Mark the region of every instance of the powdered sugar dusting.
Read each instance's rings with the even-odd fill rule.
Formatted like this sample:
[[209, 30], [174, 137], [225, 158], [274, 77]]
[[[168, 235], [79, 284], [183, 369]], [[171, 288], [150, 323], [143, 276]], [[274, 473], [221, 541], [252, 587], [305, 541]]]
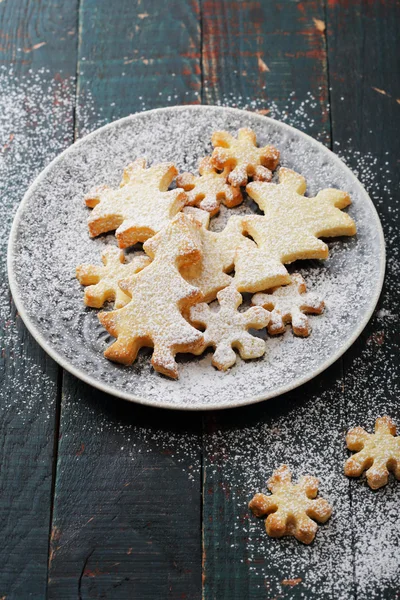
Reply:
[[[39, 405], [43, 409], [42, 417], [50, 420], [56, 396], [55, 368], [53, 372], [36, 355], [27, 355], [23, 341], [26, 334], [21, 327], [21, 320], [13, 311], [6, 273], [7, 241], [16, 209], [25, 191], [32, 180], [52, 158], [72, 142], [72, 126], [73, 108], [71, 100], [72, 80], [53, 80], [45, 69], [22, 77], [17, 82], [14, 73], [3, 66], [0, 70], [0, 85], [2, 92], [0, 122], [0, 264], [0, 348], [4, 363], [5, 376], [0, 385], [0, 402], [2, 409], [19, 418], [22, 422], [36, 417]], [[13, 378], [13, 385], [7, 385], [6, 376], [10, 373]]]
[[271, 319], [268, 325], [268, 330], [270, 334], [282, 333], [285, 328], [285, 324], [289, 322], [292, 324], [292, 328], [295, 334], [305, 336], [309, 335], [311, 329], [309, 320], [305, 313], [321, 314], [323, 312], [324, 302], [321, 298], [313, 294], [306, 292], [306, 286], [304, 280], [300, 274], [294, 273], [291, 278], [291, 283], [286, 286], [281, 286], [275, 289], [270, 290], [270, 293], [258, 293], [252, 297], [252, 304], [262, 306], [271, 311]]
[[[303, 376], [309, 376], [342, 347], [359, 323], [379, 285], [381, 251], [379, 233], [374, 215], [359, 186], [328, 153], [293, 131], [284, 129], [277, 123], [249, 113], [209, 107], [183, 107], [179, 109], [145, 113], [115, 124], [70, 149], [34, 187], [21, 213], [16, 231], [14, 269], [24, 307], [53, 348], [68, 362], [102, 383], [146, 401], [157, 398], [164, 405], [192, 408], [214, 404], [217, 396], [219, 406], [232, 403], [232, 385], [238, 402], [252, 397], [265, 396]], [[124, 166], [139, 156], [147, 156], [150, 164], [172, 158], [180, 170], [194, 169], [199, 157], [210, 151], [210, 137], [214, 128], [235, 131], [245, 125], [251, 125], [257, 133], [260, 145], [273, 144], [281, 149], [281, 163], [303, 173], [310, 184], [309, 194], [314, 194], [323, 187], [337, 187], [350, 192], [354, 201], [349, 211], [358, 224], [358, 238], [330, 242], [331, 254], [327, 263], [310, 265], [303, 274], [316, 292], [328, 298], [326, 316], [316, 318], [312, 337], [308, 340], [295, 339], [289, 332], [281, 338], [268, 341], [266, 357], [256, 363], [239, 362], [225, 375], [210, 368], [210, 354], [195, 360], [180, 355], [180, 379], [178, 383], [168, 381], [153, 372], [144, 353], [130, 370], [104, 361], [102, 352], [108, 343], [93, 311], [82, 309], [79, 284], [72, 279], [76, 264], [93, 261], [104, 244], [104, 239], [89, 240], [86, 227], [86, 209], [81, 198], [93, 186], [104, 182], [112, 186], [119, 180]], [[30, 286], [23, 284], [29, 271]]]
[[[357, 592], [359, 598], [380, 598], [398, 588], [400, 525], [398, 514], [400, 485], [392, 480], [386, 488], [374, 493], [361, 481], [348, 481], [341, 473], [347, 454], [344, 443], [345, 432], [350, 426], [361, 425], [370, 430], [377, 416], [387, 413], [400, 425], [398, 367], [392, 333], [398, 322], [396, 303], [399, 289], [398, 230], [389, 225], [381, 214], [388, 249], [387, 288], [371, 326], [372, 336], [347, 361], [345, 398], [340, 383], [329, 380], [329, 372], [320, 378], [321, 391], [313, 396], [299, 389], [290, 401], [282, 398], [240, 413], [236, 425], [215, 426], [214, 431], [206, 436], [206, 490], [216, 484], [223, 488], [226, 498], [220, 517], [226, 528], [226, 544], [220, 548], [236, 577], [252, 576], [252, 591], [261, 597], [294, 593], [303, 598], [321, 597], [350, 598], [354, 592], [353, 571], [358, 581]], [[0, 202], [3, 217], [0, 224], [2, 247], [0, 266], [5, 273], [5, 246], [13, 215], [24, 191], [34, 176], [70, 141], [70, 126], [64, 115], [72, 108], [69, 82], [54, 82], [44, 70], [19, 81], [3, 69], [0, 78], [3, 93], [0, 126], [4, 160], [0, 163], [2, 192]], [[315, 543], [307, 548], [292, 540], [269, 540], [261, 522], [248, 514], [247, 503], [253, 493], [262, 489], [268, 476], [281, 462], [288, 462], [296, 476], [308, 473], [321, 477], [320, 492], [335, 508], [331, 520], [319, 529]], [[109, 411], [90, 406], [87, 398], [66, 395], [64, 405], [65, 419], [76, 420], [92, 438], [101, 440], [104, 432], [111, 431], [114, 439], [121, 439], [121, 454], [128, 451], [134, 458], [137, 452], [165, 451], [187, 471], [189, 477], [201, 469], [197, 451], [200, 441], [191, 431], [167, 431], [159, 426], [140, 427], [127, 424], [125, 411], [121, 419], [112, 419]], [[21, 359], [22, 337], [11, 312], [6, 278], [1, 278], [0, 320], [2, 327], [2, 353], [35, 385], [27, 389], [20, 386], [17, 405], [15, 391], [10, 398], [0, 388], [0, 401], [27, 418], [40, 397], [43, 418], [47, 418], [54, 390], [52, 380], [42, 383], [43, 371], [32, 357]], [[335, 149], [357, 172], [379, 210], [387, 200], [392, 184], [388, 167], [373, 155], [356, 153], [350, 139], [346, 145]], [[320, 105], [311, 95], [304, 101], [294, 100], [294, 91], [285, 108], [269, 102], [268, 106], [252, 99], [229, 97], [223, 103], [262, 112], [314, 134], [315, 114], [319, 123]], [[302, 272], [310, 289], [323, 295], [329, 293], [334, 302], [341, 302], [340, 283], [321, 277], [320, 265], [312, 264]], [[104, 122], [89, 96], [80, 108], [81, 131], [87, 133]], [[63, 281], [76, 286], [75, 294], [82, 294], [70, 268], [64, 264], [65, 245], [55, 238], [51, 247], [61, 264]], [[102, 245], [94, 243], [89, 252], [83, 252], [82, 261], [97, 262]], [[331, 249], [338, 260], [349, 249], [348, 241], [331, 243]], [[110, 183], [117, 184], [125, 159], [114, 168]], [[59, 132], [61, 136], [49, 135], [49, 118]], [[182, 166], [194, 168], [185, 158], [183, 149], [180, 159]], [[93, 420], [82, 420], [82, 406], [86, 417], [93, 410]], [[351, 520], [355, 529], [354, 550], [351, 539]], [[166, 105], [174, 102], [173, 97], [160, 98]], [[318, 184], [328, 186], [326, 172]], [[391, 211], [398, 211], [398, 205], [393, 197]], [[317, 316], [313, 318], [313, 330], [322, 317]], [[69, 110], [58, 110], [61, 101]], [[204, 379], [212, 373], [209, 364]], [[63, 436], [66, 440], [71, 433], [64, 430]], [[342, 407], [339, 420], [337, 405]], [[109, 235], [104, 244], [114, 240]], [[347, 494], [350, 485], [351, 505]], [[75, 308], [69, 314], [76, 318]], [[190, 399], [183, 395], [178, 401]], [[82, 238], [88, 234], [82, 229]]]
[[[251, 590], [267, 590], [269, 598], [277, 597], [284, 592], [286, 580], [300, 580], [295, 594], [302, 598], [327, 597], [345, 599], [352, 597], [355, 591], [354, 574], [356, 574], [358, 598], [382, 598], [383, 590], [396, 589], [396, 575], [399, 569], [400, 524], [398, 519], [399, 485], [391, 476], [389, 485], [377, 492], [370, 490], [362, 479], [351, 481], [343, 475], [343, 466], [348, 454], [345, 447], [346, 420], [345, 407], [348, 399], [341, 389], [340, 381], [328, 376], [322, 377], [319, 393], [303, 395], [300, 390], [288, 397], [273, 401], [263, 408], [225, 418], [225, 425], [213, 427], [206, 437], [205, 489], [208, 494], [207, 511], [212, 511], [214, 518], [221, 515], [219, 536], [226, 541], [224, 563], [235, 567], [236, 577], [251, 580]], [[252, 515], [247, 505], [255, 492], [266, 492], [266, 481], [280, 464], [288, 464], [295, 478], [308, 474], [316, 476], [320, 479], [319, 494], [333, 506], [333, 515], [326, 524], [319, 526], [315, 541], [308, 548], [289, 538], [280, 540], [272, 539], [266, 535], [263, 522]], [[213, 536], [211, 528], [205, 536], [211, 546], [206, 549], [210, 567], [213, 561]], [[215, 526], [209, 521], [207, 512], [203, 523], [206, 530]], [[376, 406], [369, 411], [375, 415], [382, 414]]]
[[214, 348], [212, 363], [221, 370], [226, 370], [236, 362], [236, 355], [233, 348], [237, 348], [242, 358], [248, 359], [261, 357], [264, 353], [266, 345], [264, 341], [251, 335], [248, 330], [251, 328], [259, 330], [267, 326], [270, 317], [269, 312], [260, 307], [252, 307], [246, 311], [240, 313], [237, 309], [242, 302], [242, 296], [232, 284], [218, 293], [219, 310], [215, 311], [208, 305], [204, 303], [197, 304], [190, 309], [190, 321], [204, 326], [204, 347], [210, 346]]
[[195, 352], [203, 343], [203, 336], [182, 316], [182, 312], [201, 299], [201, 292], [184, 280], [179, 271], [179, 265], [184, 261], [200, 261], [201, 244], [198, 232], [201, 227], [198, 222], [183, 213], [179, 213], [159, 232], [144, 244], [144, 249], [153, 260], [146, 268], [132, 278], [119, 282], [122, 290], [129, 293], [132, 299], [127, 305], [116, 311], [99, 313], [99, 320], [109, 333], [118, 339], [106, 349], [105, 357], [128, 366], [136, 359], [138, 349], [142, 346], [148, 346], [150, 341], [154, 347], [151, 362], [155, 370], [174, 378], [178, 378], [178, 370], [175, 358], [176, 351], [187, 352]]

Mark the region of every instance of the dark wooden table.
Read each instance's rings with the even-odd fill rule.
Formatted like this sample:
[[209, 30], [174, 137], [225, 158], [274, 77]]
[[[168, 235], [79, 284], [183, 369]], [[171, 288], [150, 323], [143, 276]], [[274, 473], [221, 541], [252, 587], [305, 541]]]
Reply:
[[[391, 0], [242, 0], [0, 0], [1, 161], [1, 234], [0, 481], [0, 596], [1, 600], [94, 598], [143, 599], [348, 598], [400, 598], [400, 485], [394, 482], [375, 494], [361, 481], [342, 480], [342, 501], [330, 525], [321, 528], [312, 551], [291, 540], [267, 540], [261, 524], [248, 514], [246, 503], [271, 473], [280, 448], [287, 461], [292, 456], [296, 474], [302, 474], [302, 429], [294, 425], [300, 417], [315, 458], [315, 475], [332, 470], [339, 478], [345, 456], [344, 434], [350, 425], [359, 424], [371, 428], [375, 417], [388, 412], [400, 425], [398, 350], [398, 209], [400, 104], [399, 51], [399, 4]], [[298, 126], [344, 154], [370, 190], [385, 228], [388, 256], [386, 283], [377, 311], [359, 340], [337, 363], [311, 383], [283, 397], [240, 410], [199, 414], [151, 410], [103, 395], [62, 371], [31, 338], [13, 307], [6, 281], [6, 243], [14, 212], [30, 180], [56, 154], [94, 127], [140, 110], [174, 104], [222, 102], [272, 113]], [[318, 466], [318, 446], [324, 444], [324, 466]], [[261, 447], [264, 442], [274, 447], [273, 461]], [[242, 478], [253, 467], [254, 479]]]

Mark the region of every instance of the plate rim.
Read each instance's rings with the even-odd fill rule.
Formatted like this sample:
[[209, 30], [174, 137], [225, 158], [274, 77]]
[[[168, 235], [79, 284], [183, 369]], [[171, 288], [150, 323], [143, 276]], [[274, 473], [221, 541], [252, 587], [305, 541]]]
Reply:
[[[386, 250], [383, 230], [377, 209], [363, 185], [351, 170], [331, 149], [299, 129], [281, 121], [243, 109], [215, 105], [189, 104], [164, 107], [134, 113], [101, 126], [70, 145], [51, 161], [30, 184], [23, 197], [15, 214], [9, 236], [7, 255], [7, 268], [9, 285], [16, 308], [29, 332], [47, 354], [68, 372], [94, 388], [118, 398], [143, 405], [164, 409], [190, 411], [223, 410], [242, 407], [254, 404], [280, 396], [293, 390], [312, 380], [328, 368], [342, 356], [353, 344], [360, 335], [370, 320], [377, 304], [382, 290], [386, 267]], [[379, 260], [380, 274], [374, 294], [370, 299], [362, 320], [347, 341], [331, 356], [309, 374], [269, 392], [224, 405], [199, 403], [195, 405], [181, 405], [138, 396], [114, 388], [100, 381], [71, 364], [52, 347], [28, 315], [18, 291], [18, 285], [14, 271], [15, 245], [17, 237], [17, 231], [25, 205], [32, 194], [55, 164], [63, 160], [64, 155], [89, 139], [108, 129], [138, 118], [142, 115], [154, 114], [160, 112], [177, 112], [187, 110], [192, 108], [199, 110], [212, 108], [222, 112], [228, 111], [241, 114], [249, 114], [262, 120], [267, 120], [297, 134], [331, 154], [331, 158], [340, 165], [361, 189], [364, 199], [371, 206], [380, 243], [380, 253]]]

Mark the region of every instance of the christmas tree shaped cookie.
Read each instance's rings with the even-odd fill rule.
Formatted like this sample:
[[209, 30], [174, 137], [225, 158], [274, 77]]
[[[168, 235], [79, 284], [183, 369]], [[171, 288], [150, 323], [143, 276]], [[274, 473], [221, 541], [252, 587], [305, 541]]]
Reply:
[[201, 244], [203, 257], [201, 262], [187, 267], [182, 270], [183, 277], [203, 292], [205, 302], [210, 302], [215, 299], [218, 291], [230, 285], [232, 278], [229, 274], [233, 269], [237, 249], [246, 239], [242, 234], [242, 218], [238, 216], [231, 216], [225, 228], [220, 232], [211, 231], [207, 229], [209, 222], [209, 214], [204, 211], [194, 208], [188, 207], [184, 209], [185, 213], [190, 214], [202, 225], [200, 230]]
[[[341, 210], [352, 203], [347, 193], [334, 189], [325, 189], [319, 192], [316, 197], [309, 198], [304, 196], [306, 185], [304, 177], [288, 169], [281, 168], [279, 172], [279, 183], [253, 182], [248, 185], [246, 190], [264, 212], [265, 216], [252, 215], [243, 219], [244, 231], [253, 238], [257, 245], [251, 260], [243, 264], [235, 264], [237, 286], [254, 292], [291, 282], [289, 276], [278, 284], [273, 282], [280, 263], [290, 263], [298, 259], [325, 259], [328, 255], [328, 247], [319, 237], [348, 236], [356, 234], [356, 226], [350, 216]], [[264, 271], [263, 288], [258, 287], [261, 271]]]
[[201, 292], [182, 278], [179, 269], [186, 264], [201, 260], [201, 243], [199, 235], [200, 226], [194, 219], [181, 213], [174, 218], [164, 229], [144, 244], [144, 250], [153, 260], [147, 268], [120, 283], [120, 287], [131, 296], [131, 301], [121, 309], [99, 314], [99, 320], [109, 333], [118, 339], [105, 351], [105, 356], [111, 360], [127, 365], [134, 361], [140, 348], [144, 346], [154, 347], [151, 363], [156, 370], [172, 378], [178, 378], [178, 370], [174, 355], [179, 352], [194, 352], [204, 344], [203, 334], [190, 325], [181, 314], [192, 305], [202, 300]]

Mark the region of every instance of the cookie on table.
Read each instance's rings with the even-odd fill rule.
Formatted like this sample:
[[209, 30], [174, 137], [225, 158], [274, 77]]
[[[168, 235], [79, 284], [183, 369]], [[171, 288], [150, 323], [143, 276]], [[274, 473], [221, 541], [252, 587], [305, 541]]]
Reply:
[[400, 437], [396, 436], [396, 427], [392, 420], [388, 415], [377, 419], [375, 425], [374, 433], [370, 434], [361, 427], [357, 427], [350, 430], [346, 437], [346, 441], [348, 449], [357, 453], [347, 459], [344, 470], [345, 474], [350, 477], [359, 477], [365, 470], [368, 484], [374, 490], [386, 485], [388, 483], [389, 471], [393, 472], [396, 479], [400, 480]]
[[260, 517], [267, 516], [265, 520], [265, 526], [267, 534], [272, 537], [280, 538], [284, 536], [293, 536], [302, 543], [309, 544], [314, 540], [318, 527], [316, 521], [324, 523], [331, 517], [332, 509], [328, 502], [322, 498], [317, 498], [319, 482], [317, 478], [308, 475], [301, 477], [297, 484], [292, 484], [292, 475], [287, 465], [283, 465], [273, 473], [266, 486], [272, 492], [270, 496], [258, 492], [249, 503], [249, 507], [255, 516]]

